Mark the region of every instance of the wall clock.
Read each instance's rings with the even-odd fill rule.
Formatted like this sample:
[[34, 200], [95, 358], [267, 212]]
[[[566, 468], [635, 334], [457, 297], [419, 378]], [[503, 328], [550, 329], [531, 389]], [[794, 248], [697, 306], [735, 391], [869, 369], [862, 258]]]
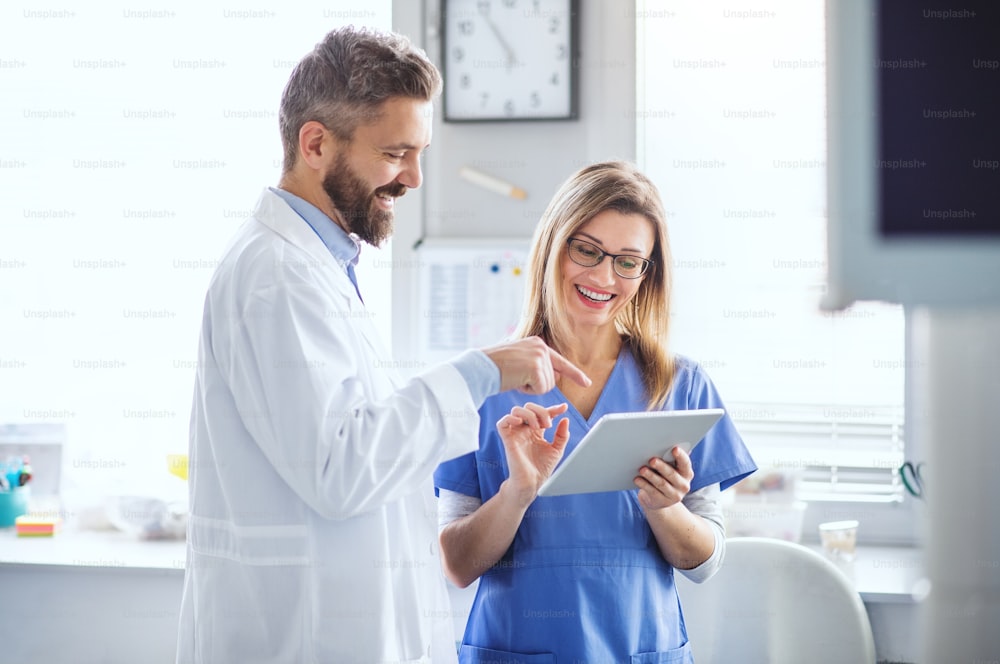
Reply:
[[469, 121], [565, 120], [577, 118], [577, 60], [578, 0], [442, 0], [442, 59], [444, 120], [454, 122]]

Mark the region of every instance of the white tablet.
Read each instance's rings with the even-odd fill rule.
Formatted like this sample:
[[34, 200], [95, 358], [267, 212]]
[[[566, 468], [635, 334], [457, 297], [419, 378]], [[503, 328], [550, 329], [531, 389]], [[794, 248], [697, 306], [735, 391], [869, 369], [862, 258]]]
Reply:
[[538, 496], [553, 496], [582, 493], [628, 490], [635, 488], [634, 480], [640, 468], [652, 457], [661, 457], [673, 461], [670, 451], [676, 445], [688, 452], [701, 441], [709, 430], [724, 414], [724, 409], [686, 410], [608, 414], [601, 417], [569, 455], [565, 458], [539, 489]]

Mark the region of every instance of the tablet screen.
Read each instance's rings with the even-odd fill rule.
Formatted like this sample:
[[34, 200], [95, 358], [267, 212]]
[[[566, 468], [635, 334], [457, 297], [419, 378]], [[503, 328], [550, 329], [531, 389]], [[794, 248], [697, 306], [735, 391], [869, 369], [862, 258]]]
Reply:
[[674, 446], [680, 446], [689, 451], [703, 439], [706, 433], [725, 414], [723, 409], [687, 410], [607, 414], [597, 422], [540, 488], [538, 496], [554, 496], [581, 493], [628, 490], [635, 489], [634, 481], [639, 469], [651, 458], [657, 456], [672, 460], [670, 452]]

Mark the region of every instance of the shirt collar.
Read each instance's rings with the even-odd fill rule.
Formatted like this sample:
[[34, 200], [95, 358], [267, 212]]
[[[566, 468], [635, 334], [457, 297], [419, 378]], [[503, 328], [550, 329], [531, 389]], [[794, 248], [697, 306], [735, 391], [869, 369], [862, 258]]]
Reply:
[[269, 190], [281, 197], [314, 231], [331, 253], [338, 263], [356, 265], [359, 259], [361, 247], [360, 241], [356, 235], [347, 233], [327, 215], [318, 208], [304, 199], [282, 189], [270, 187]]

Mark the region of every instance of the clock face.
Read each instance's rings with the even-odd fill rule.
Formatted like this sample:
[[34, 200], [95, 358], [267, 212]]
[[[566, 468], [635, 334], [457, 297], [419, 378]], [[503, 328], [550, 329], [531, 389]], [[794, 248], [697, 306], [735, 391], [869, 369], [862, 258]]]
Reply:
[[449, 121], [570, 119], [576, 117], [575, 70], [576, 0], [443, 0], [443, 45], [444, 119]]

